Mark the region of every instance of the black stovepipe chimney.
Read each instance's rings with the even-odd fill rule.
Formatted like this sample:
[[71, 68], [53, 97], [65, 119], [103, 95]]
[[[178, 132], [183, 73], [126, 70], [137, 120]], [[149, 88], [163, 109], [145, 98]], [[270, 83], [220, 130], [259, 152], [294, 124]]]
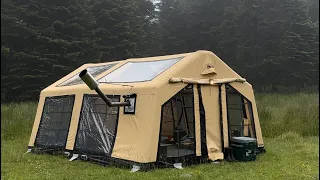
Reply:
[[80, 72], [79, 76], [91, 90], [95, 90], [98, 94], [105, 102], [109, 107], [115, 107], [126, 106], [130, 106], [130, 102], [129, 101], [123, 102], [113, 102], [102, 92], [98, 86], [99, 86], [99, 84], [86, 69]]

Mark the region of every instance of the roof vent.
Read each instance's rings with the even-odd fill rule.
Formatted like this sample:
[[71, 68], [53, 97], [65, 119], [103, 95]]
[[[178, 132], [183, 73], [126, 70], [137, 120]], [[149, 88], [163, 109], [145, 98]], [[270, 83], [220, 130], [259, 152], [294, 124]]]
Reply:
[[216, 74], [216, 71], [213, 65], [212, 64], [208, 64], [207, 63], [206, 68], [201, 74], [202, 75], [207, 75]]

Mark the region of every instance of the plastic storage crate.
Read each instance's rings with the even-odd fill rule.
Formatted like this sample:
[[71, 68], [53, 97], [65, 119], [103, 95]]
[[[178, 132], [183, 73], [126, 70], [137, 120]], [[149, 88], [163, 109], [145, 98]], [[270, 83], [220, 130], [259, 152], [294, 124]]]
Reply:
[[233, 137], [231, 140], [231, 146], [233, 150], [235, 159], [239, 161], [252, 161], [256, 160], [256, 153], [257, 145], [257, 141], [255, 138], [243, 137]]

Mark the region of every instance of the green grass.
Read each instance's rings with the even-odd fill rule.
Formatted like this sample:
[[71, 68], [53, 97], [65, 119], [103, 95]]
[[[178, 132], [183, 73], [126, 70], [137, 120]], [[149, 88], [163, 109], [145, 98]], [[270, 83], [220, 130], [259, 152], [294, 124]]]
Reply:
[[319, 136], [319, 94], [297, 93], [299, 94], [290, 94], [286, 95], [280, 94], [256, 94], [258, 110], [262, 131], [264, 137], [276, 137], [286, 132], [295, 132], [303, 136]]
[[27, 103], [14, 103], [3, 105], [1, 105], [1, 140], [9, 140], [20, 139], [26, 136], [30, 136], [36, 112], [37, 107], [37, 103], [33, 102], [29, 102]]
[[106, 167], [87, 162], [79, 161], [69, 162], [64, 156], [59, 156], [28, 154], [24, 155], [28, 143], [35, 114], [37, 103], [26, 103], [1, 105], [1, 179], [319, 179], [319, 144], [318, 133], [319, 127], [318, 94], [299, 94], [289, 95], [267, 94], [257, 94], [257, 101], [261, 124], [267, 153], [258, 156], [257, 161], [243, 163], [239, 162], [233, 163], [223, 162], [219, 164], [204, 164], [187, 167], [183, 170], [171, 169], [159, 169], [148, 172], [129, 173], [129, 169], [123, 169], [112, 167]]

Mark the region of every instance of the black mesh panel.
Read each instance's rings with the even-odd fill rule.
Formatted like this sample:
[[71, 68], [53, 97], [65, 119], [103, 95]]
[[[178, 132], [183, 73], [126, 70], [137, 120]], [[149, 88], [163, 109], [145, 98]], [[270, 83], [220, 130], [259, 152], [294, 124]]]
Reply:
[[174, 96], [162, 105], [162, 113], [161, 126], [159, 146], [158, 153], [158, 159], [173, 158], [189, 156], [195, 156], [195, 144], [194, 140], [195, 134], [194, 130], [195, 125], [194, 114], [194, 101], [193, 86], [189, 85], [184, 88]]
[[63, 147], [64, 149], [66, 143], [71, 119], [73, 106], [74, 102], [74, 96], [61, 96], [57, 97], [46, 97], [44, 107], [37, 135], [35, 142], [35, 147]]
[[[230, 85], [226, 85], [226, 90], [227, 108], [227, 112], [229, 131], [229, 137], [237, 137], [242, 136], [255, 137], [254, 129], [253, 124], [254, 124], [254, 120], [252, 114], [252, 106], [250, 101], [248, 100], [232, 87]], [[246, 119], [249, 118], [251, 121], [247, 124], [244, 123], [244, 119]], [[246, 111], [246, 106], [248, 107], [247, 112]], [[249, 133], [245, 133], [246, 130]], [[246, 116], [249, 114], [249, 117]]]
[[[83, 101], [80, 119], [78, 129], [76, 141], [75, 150], [81, 153], [86, 154], [90, 154], [107, 156], [111, 156], [112, 151], [116, 135], [117, 126], [119, 113], [119, 107], [108, 107], [104, 101], [98, 96], [94, 95], [85, 95]], [[107, 96], [113, 101], [120, 101], [120, 96]]]
[[201, 143], [201, 153], [202, 157], [207, 157], [208, 155], [207, 145], [206, 136], [206, 123], [205, 110], [203, 104], [201, 91], [201, 87], [202, 86], [198, 85], [198, 92], [197, 92], [199, 97], [199, 101], [200, 119], [200, 125]]

